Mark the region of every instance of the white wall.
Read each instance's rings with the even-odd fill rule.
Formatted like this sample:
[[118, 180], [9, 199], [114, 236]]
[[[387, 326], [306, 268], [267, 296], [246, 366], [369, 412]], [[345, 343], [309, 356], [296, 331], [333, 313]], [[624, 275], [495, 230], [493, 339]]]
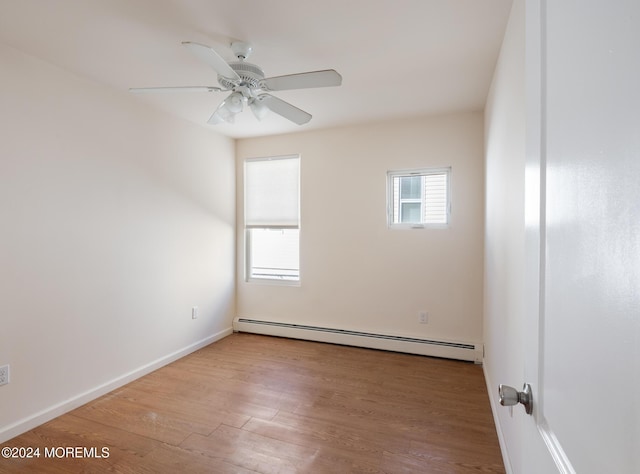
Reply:
[[[134, 98], [83, 79], [0, 44], [2, 83], [0, 90], [0, 207], [0, 365], [11, 364], [11, 383], [0, 388], [0, 442], [94, 396], [229, 332], [234, 313], [235, 231], [234, 142], [198, 126], [164, 116], [136, 102]], [[191, 320], [191, 306], [200, 308], [200, 319]]]
[[[242, 179], [243, 159], [250, 157], [301, 153], [301, 285], [297, 287], [244, 282], [243, 251], [239, 252], [237, 295], [238, 316], [313, 325], [474, 342], [482, 339], [483, 195], [483, 118], [481, 113], [461, 113], [447, 116], [420, 118], [277, 136], [237, 140], [238, 208], [238, 246], [243, 250]], [[399, 169], [452, 166], [452, 214], [450, 227], [446, 229], [408, 230], [389, 230], [386, 223], [386, 172], [390, 169]], [[421, 309], [430, 312], [429, 325], [418, 324], [418, 313]]]
[[524, 200], [525, 144], [525, 109], [524, 2], [515, 0], [485, 110], [486, 188], [485, 223], [484, 320], [484, 334], [485, 350], [484, 369], [508, 473], [512, 466], [520, 466], [521, 449], [518, 424], [526, 420], [521, 416], [513, 416], [513, 409], [497, 406], [497, 384], [502, 383], [520, 388], [524, 379], [523, 369], [524, 363], [523, 340], [525, 253]]

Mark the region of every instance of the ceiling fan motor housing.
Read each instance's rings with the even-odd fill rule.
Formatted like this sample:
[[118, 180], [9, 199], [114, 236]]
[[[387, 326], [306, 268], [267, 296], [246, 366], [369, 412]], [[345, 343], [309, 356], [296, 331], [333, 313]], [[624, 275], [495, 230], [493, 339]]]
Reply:
[[264, 79], [264, 73], [261, 68], [254, 64], [242, 61], [238, 62], [232, 62], [228, 65], [240, 76], [241, 81], [240, 85], [220, 75], [218, 75], [218, 82], [224, 87], [228, 89], [232, 89], [237, 86], [242, 85], [246, 86], [250, 89], [256, 89], [260, 88], [260, 81]]

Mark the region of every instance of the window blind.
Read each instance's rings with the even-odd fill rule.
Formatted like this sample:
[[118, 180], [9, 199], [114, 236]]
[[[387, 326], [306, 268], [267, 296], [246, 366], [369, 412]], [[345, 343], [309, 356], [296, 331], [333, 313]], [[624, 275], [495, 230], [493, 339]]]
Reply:
[[298, 228], [299, 222], [299, 155], [273, 158], [249, 159], [245, 161], [245, 227], [250, 228], [283, 227]]

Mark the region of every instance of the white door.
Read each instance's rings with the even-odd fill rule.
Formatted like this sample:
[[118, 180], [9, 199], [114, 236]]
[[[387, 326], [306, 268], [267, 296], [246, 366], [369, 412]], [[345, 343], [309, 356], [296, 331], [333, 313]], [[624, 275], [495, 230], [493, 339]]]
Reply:
[[534, 391], [534, 416], [523, 415], [524, 462], [519, 472], [527, 474], [575, 473], [584, 474], [640, 474], [640, 2], [636, 0], [527, 0], [527, 137], [526, 202], [528, 311], [525, 338], [527, 354], [525, 376]]

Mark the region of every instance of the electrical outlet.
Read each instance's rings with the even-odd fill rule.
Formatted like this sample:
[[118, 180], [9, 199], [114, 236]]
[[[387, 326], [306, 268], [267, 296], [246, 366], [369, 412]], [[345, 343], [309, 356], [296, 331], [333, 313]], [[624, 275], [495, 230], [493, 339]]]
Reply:
[[199, 307], [195, 306], [193, 307], [192, 308], [192, 319], [197, 319], [198, 317], [198, 308]]
[[0, 385], [4, 385], [9, 383], [9, 365], [5, 365], [0, 367]]
[[420, 311], [418, 317], [419, 323], [423, 324], [427, 324], [428, 322], [428, 312], [424, 311]]

